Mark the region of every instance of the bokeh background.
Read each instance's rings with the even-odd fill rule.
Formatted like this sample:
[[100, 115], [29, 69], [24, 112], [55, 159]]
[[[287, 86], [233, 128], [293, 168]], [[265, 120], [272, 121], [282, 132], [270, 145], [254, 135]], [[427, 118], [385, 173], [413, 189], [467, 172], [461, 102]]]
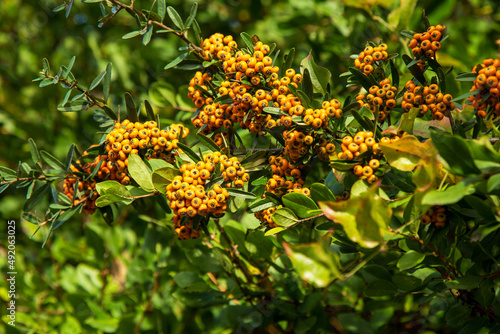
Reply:
[[[6, 272], [5, 223], [9, 218], [17, 221], [18, 312], [16, 329], [0, 323], [0, 333], [92, 333], [100, 331], [129, 333], [140, 317], [152, 287], [144, 284], [150, 281], [159, 263], [168, 257], [167, 274], [161, 277], [162, 291], [153, 302], [154, 312], [161, 312], [166, 321], [161, 325], [146, 322], [153, 332], [171, 333], [204, 328], [209, 332], [232, 332], [231, 316], [219, 307], [200, 309], [200, 304], [176, 298], [175, 275], [189, 263], [202, 274], [207, 271], [216, 271], [218, 264], [202, 254], [208, 249], [198, 242], [179, 243], [165, 223], [165, 214], [153, 206], [147, 215], [138, 215], [132, 208], [123, 210], [112, 228], [99, 215], [74, 217], [52, 235], [45, 247], [40, 248], [47, 232], [43, 229], [30, 238], [36, 227], [20, 219], [25, 193], [12, 187], [0, 195], [0, 264], [2, 279], [0, 283], [0, 301], [8, 300], [4, 277]], [[143, 47], [139, 38], [124, 40], [120, 37], [134, 29], [131, 17], [122, 12], [102, 27], [98, 27], [99, 7], [75, 1], [68, 19], [63, 12], [52, 12], [63, 0], [2, 0], [0, 5], [0, 165], [16, 169], [19, 161], [30, 161], [27, 139], [32, 137], [39, 146], [63, 160], [71, 142], [83, 150], [99, 140], [101, 134], [91, 111], [64, 114], [56, 109], [67, 91], [57, 86], [40, 87], [31, 81], [38, 76], [44, 57], [49, 60], [54, 72], [76, 55], [73, 71], [79, 82], [86, 85], [112, 61], [113, 71], [110, 102], [113, 108], [124, 107], [124, 93], [129, 92], [137, 102], [148, 99], [163, 120], [187, 121], [189, 114], [178, 109], [190, 108], [184, 93], [192, 71], [162, 70], [165, 65], [179, 54], [180, 41], [168, 35], [155, 36], [148, 46]], [[332, 93], [342, 101], [353, 92], [339, 75], [352, 65], [350, 55], [362, 51], [367, 40], [386, 42], [393, 52], [405, 52], [404, 39], [397, 33], [402, 29], [423, 30], [421, 15], [424, 8], [431, 23], [447, 25], [449, 36], [438, 59], [442, 65], [455, 67], [452, 76], [469, 69], [484, 58], [498, 57], [500, 41], [500, 2], [492, 0], [455, 0], [433, 1], [392, 0], [386, 1], [367, 0], [321, 1], [297, 0], [200, 0], [197, 19], [205, 37], [217, 32], [238, 37], [242, 31], [257, 35], [267, 44], [275, 42], [284, 53], [294, 46], [296, 52], [295, 69], [310, 51], [319, 65], [327, 67], [332, 73]], [[193, 0], [173, 0], [166, 3], [175, 7], [182, 17], [188, 17]], [[430, 327], [441, 333], [447, 330], [438, 317]], [[465, 93], [469, 88], [455, 84], [451, 86], [451, 93]], [[136, 8], [148, 8], [152, 1], [136, 0]]]

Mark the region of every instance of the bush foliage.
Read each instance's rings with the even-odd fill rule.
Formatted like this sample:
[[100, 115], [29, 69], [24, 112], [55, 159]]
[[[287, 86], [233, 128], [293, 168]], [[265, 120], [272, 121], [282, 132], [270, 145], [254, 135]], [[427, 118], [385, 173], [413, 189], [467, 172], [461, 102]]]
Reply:
[[[12, 32], [0, 34], [16, 52], [6, 53], [2, 90], [0, 183], [2, 220], [16, 220], [16, 260], [3, 256], [2, 272], [14, 265], [17, 271], [16, 326], [7, 326], [5, 332], [140, 333], [212, 332], [223, 333], [500, 333], [499, 289], [500, 187], [500, 93], [498, 86], [500, 68], [495, 37], [498, 20], [497, 3], [408, 1], [378, 4], [367, 1], [319, 2], [296, 1], [192, 2], [90, 0], [22, 5], [12, 0], [5, 2], [5, 19], [1, 24]], [[2, 288], [1, 299], [9, 302], [8, 289]], [[37, 30], [44, 40], [35, 41]]]

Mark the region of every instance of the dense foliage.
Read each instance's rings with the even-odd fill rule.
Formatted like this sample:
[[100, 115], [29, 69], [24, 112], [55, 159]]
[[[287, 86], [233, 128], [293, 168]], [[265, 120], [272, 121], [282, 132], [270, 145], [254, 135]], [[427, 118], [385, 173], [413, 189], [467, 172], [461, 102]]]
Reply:
[[[192, 2], [84, 0], [82, 4], [69, 0], [62, 4], [48, 3], [18, 6], [17, 1], [6, 1], [4, 26], [14, 29], [2, 36], [16, 52], [6, 54], [1, 98], [2, 153], [0, 171], [1, 212], [3, 221], [16, 220], [16, 261], [3, 254], [2, 273], [14, 265], [17, 271], [16, 326], [6, 326], [6, 332], [144, 333], [151, 332], [303, 333], [316, 332], [351, 333], [448, 332], [467, 333], [500, 332], [499, 308], [500, 168], [500, 90], [500, 66], [494, 32], [498, 28], [497, 5], [449, 1], [444, 3], [405, 1], [381, 5], [363, 1], [326, 2], [288, 1], [196, 4]], [[9, 302], [8, 289], [3, 289], [0, 298]], [[36, 31], [44, 36], [43, 42], [34, 42]]]

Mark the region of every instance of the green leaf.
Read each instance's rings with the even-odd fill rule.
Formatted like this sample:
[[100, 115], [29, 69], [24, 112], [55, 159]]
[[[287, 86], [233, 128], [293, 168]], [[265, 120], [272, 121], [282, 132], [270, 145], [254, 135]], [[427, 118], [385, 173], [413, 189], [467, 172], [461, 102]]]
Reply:
[[227, 192], [228, 190], [229, 195], [240, 198], [249, 199], [255, 199], [256, 197], [253, 193], [247, 192], [239, 189], [233, 188], [226, 188]]
[[400, 79], [399, 78], [399, 74], [398, 70], [395, 65], [393, 60], [391, 58], [390, 62], [390, 66], [392, 79], [392, 85], [396, 87], [397, 88], [399, 87], [399, 83]]
[[65, 164], [66, 168], [66, 172], [69, 172], [71, 168], [73, 156], [74, 154], [75, 144], [72, 144], [69, 149], [66, 157]]
[[177, 143], [178, 148], [179, 148], [194, 162], [202, 161], [202, 158], [189, 147], [186, 145], [182, 143]]
[[308, 211], [319, 209], [314, 201], [310, 198], [303, 194], [294, 192], [284, 195], [282, 199], [284, 205], [289, 208], [301, 218], [309, 218], [313, 216], [317, 215], [317, 213], [312, 213]]
[[186, 30], [187, 29], [189, 29], [194, 21], [195, 18], [197, 13], [198, 8], [198, 4], [196, 1], [192, 6], [190, 11], [190, 15], [187, 19], [185, 23]]
[[175, 176], [181, 175], [181, 174], [178, 169], [176, 169], [172, 167], [163, 167], [158, 169], [157, 169], [153, 172], [152, 177], [152, 181], [155, 189], [163, 194], [165, 194], [167, 185], [171, 183], [173, 180]]
[[117, 115], [111, 108], [106, 105], [104, 105], [102, 110], [103, 110], [106, 115], [112, 120], [116, 120], [118, 119]]
[[421, 84], [423, 85], [427, 82], [420, 68], [413, 59], [408, 56], [409, 55], [403, 54], [402, 58], [405, 63], [407, 67], [410, 71]]
[[473, 90], [459, 96], [454, 98], [452, 101], [453, 102], [458, 102], [464, 99], [469, 97], [480, 93], [482, 91], [478, 89], [475, 90]]
[[199, 133], [198, 132], [196, 136], [200, 139], [201, 143], [202, 142], [213, 152], [217, 152], [221, 150], [221, 148], [210, 138], [203, 134]]
[[411, 250], [407, 252], [398, 260], [397, 265], [397, 267], [401, 270], [407, 270], [412, 268], [416, 266], [421, 263], [424, 259], [425, 258], [425, 254], [420, 253], [413, 250]]
[[112, 70], [112, 63], [108, 63], [106, 67], [104, 80], [103, 83], [103, 98], [106, 102], [108, 100], [110, 89], [111, 80]]
[[269, 200], [265, 198], [261, 199], [259, 199], [253, 202], [248, 206], [248, 210], [251, 212], [256, 212], [261, 211], [268, 208], [275, 206], [276, 204]]
[[373, 80], [371, 78], [371, 77], [366, 76], [363, 72], [358, 69], [354, 67], [349, 67], [349, 70], [354, 77], [360, 85], [368, 91], [370, 87], [378, 84]]
[[153, 25], [151, 24], [147, 26], [146, 32], [143, 36], [142, 43], [144, 45], [150, 44], [149, 43], [152, 37], [153, 29]]
[[149, 101], [146, 100], [144, 101], [146, 112], [150, 120], [154, 120], [156, 119], [154, 111]]
[[498, 192], [500, 189], [500, 174], [495, 174], [488, 179], [487, 184], [487, 192], [490, 193]]
[[413, 108], [407, 113], [403, 113], [401, 116], [401, 121], [398, 130], [401, 130], [406, 132], [409, 134], [413, 134], [413, 130], [415, 121], [417, 117], [419, 114], [420, 109], [418, 108]]
[[60, 105], [56, 108], [60, 111], [65, 112], [75, 112], [85, 110], [89, 107], [91, 103], [87, 101], [83, 100], [81, 101], [74, 101], [68, 102], [63, 105]]
[[104, 71], [102, 71], [92, 82], [89, 87], [88, 91], [90, 91], [94, 89], [94, 88], [98, 86], [103, 79], [106, 74], [106, 70]]
[[422, 204], [427, 205], [444, 205], [456, 203], [466, 196], [475, 193], [475, 186], [471, 183], [467, 183], [464, 179], [455, 185], [450, 186], [445, 191], [432, 190], [425, 194], [422, 199]]
[[28, 212], [24, 212], [23, 211], [22, 218], [30, 223], [37, 225], [41, 224], [42, 222], [42, 220], [33, 214], [32, 214]]
[[50, 72], [50, 68], [49, 61], [45, 58], [43, 58], [42, 62], [43, 66], [43, 70], [45, 74], [49, 74]]
[[167, 12], [170, 18], [175, 25], [181, 30], [185, 29], [184, 28], [184, 25], [182, 20], [180, 16], [176, 10], [171, 6], [168, 6], [167, 8]]
[[331, 201], [335, 202], [336, 200], [335, 196], [333, 194], [330, 189], [323, 184], [319, 183], [315, 183], [311, 185], [310, 189], [311, 193], [310, 197], [316, 202], [325, 201]]
[[0, 194], [6, 190], [10, 185], [9, 183], [4, 183], [6, 184], [0, 185]]
[[[443, 133], [431, 132], [432, 141], [441, 157], [448, 163], [448, 169], [452, 174], [464, 176], [470, 174], [478, 174], [481, 172], [474, 163], [473, 155], [469, 147], [461, 137]], [[460, 151], [460, 155], [456, 153]]]
[[253, 44], [251, 38], [251, 36], [247, 33], [245, 32], [241, 32], [240, 35], [247, 47], [250, 51], [250, 53], [253, 53], [254, 51]]
[[133, 31], [126, 34], [122, 36], [122, 39], [129, 39], [140, 35], [141, 33], [141, 31], [137, 30], [139, 31]]
[[170, 69], [170, 68], [174, 67], [180, 63], [188, 56], [190, 52], [187, 52], [180, 55], [173, 60], [164, 67], [164, 70]]
[[130, 154], [128, 158], [129, 159], [128, 170], [130, 175], [137, 183], [140, 187], [149, 192], [153, 192], [155, 188], [152, 181], [151, 171], [147, 167], [143, 160], [136, 154]]
[[160, 22], [164, 22], [163, 21], [165, 17], [166, 11], [166, 1], [164, 0], [158, 0], [157, 6], [157, 10], [158, 14], [160, 17]]
[[130, 192], [127, 187], [123, 185], [118, 183], [118, 184], [107, 189], [103, 191], [101, 195], [96, 199], [95, 204], [98, 207], [104, 207], [117, 202], [121, 202], [127, 205], [133, 202]]
[[403, 171], [412, 171], [417, 166], [421, 164], [421, 157], [435, 155], [435, 150], [429, 141], [421, 143], [416, 137], [410, 135], [403, 137], [399, 140], [393, 143], [380, 143], [380, 146], [388, 162], [391, 166]]
[[40, 160], [40, 157], [36, 144], [32, 138], [29, 138], [28, 141], [29, 146], [32, 160], [36, 165]]
[[50, 189], [50, 184], [43, 184], [43, 185], [36, 189], [31, 196], [25, 203], [23, 209], [24, 212], [30, 211], [38, 204], [49, 191]]
[[69, 64], [68, 65], [63, 72], [61, 78], [63, 79], [67, 79], [71, 72], [73, 66], [76, 59], [76, 58], [74, 55], [70, 60]]
[[385, 200], [378, 196], [376, 187], [372, 187], [358, 197], [352, 197], [346, 201], [334, 202], [319, 202], [320, 206], [326, 217], [343, 226], [345, 232], [348, 238], [364, 247], [369, 248], [375, 247], [384, 239], [384, 235], [388, 233], [388, 223], [392, 215], [392, 211]]
[[397, 287], [392, 282], [385, 280], [377, 280], [368, 284], [365, 289], [364, 294], [365, 296], [370, 298], [383, 297], [394, 297], [397, 292]]
[[127, 112], [128, 120], [129, 118], [130, 122], [137, 122], [138, 120], [138, 116], [136, 107], [133, 99], [131, 95], [127, 92], [125, 95], [125, 99]]
[[326, 244], [327, 243], [315, 243], [295, 245], [284, 243], [283, 246], [287, 255], [290, 259], [296, 272], [297, 272], [301, 279], [319, 288], [325, 287], [335, 279], [341, 277], [340, 269], [340, 261], [337, 253], [330, 251]]
[[292, 66], [295, 56], [295, 48], [291, 48], [289, 52], [288, 53], [284, 55], [283, 61], [284, 61], [280, 71], [281, 77], [285, 76], [285, 73], [287, 69], [292, 68]]
[[65, 212], [58, 216], [54, 222], [53, 228], [52, 229], [54, 230], [61, 226], [62, 225], [67, 221], [75, 214], [81, 209], [82, 204], [81, 204], [70, 209], [65, 211]]
[[458, 74], [455, 79], [458, 81], [475, 81], [478, 75], [478, 73], [468, 72], [462, 72]]
[[297, 216], [294, 213], [291, 209], [284, 207], [282, 208], [278, 208], [272, 216], [273, 221], [279, 226], [284, 227], [286, 228], [294, 225], [297, 224], [298, 220]]
[[356, 162], [351, 162], [343, 160], [331, 160], [329, 166], [338, 171], [351, 171], [354, 167], [356, 165], [360, 163]]
[[44, 79], [40, 82], [39, 87], [45, 87], [56, 83], [58, 81], [53, 81], [55, 80], [50, 78], [46, 78]]
[[96, 185], [96, 190], [100, 195], [104, 195], [109, 188], [122, 185], [118, 182], [113, 180], [109, 180], [109, 181], [98, 182]]
[[374, 333], [370, 326], [368, 322], [355, 313], [341, 313], [337, 315], [339, 323], [342, 327], [347, 333], [358, 334], [372, 334]]
[[40, 151], [41, 158], [52, 168], [57, 170], [61, 170], [65, 171], [66, 169], [62, 162], [61, 162], [56, 158], [54, 156], [47, 152], [42, 150], [43, 151]]
[[308, 69], [313, 87], [313, 92], [317, 93], [326, 94], [326, 88], [329, 82], [331, 77], [331, 73], [327, 68], [319, 66], [315, 63], [311, 51], [306, 58], [301, 61], [300, 65], [301, 73], [304, 73], [304, 69]]
[[268, 236], [277, 234], [285, 230], [285, 228], [281, 227], [275, 227], [277, 228], [273, 228], [265, 232], [264, 236]]

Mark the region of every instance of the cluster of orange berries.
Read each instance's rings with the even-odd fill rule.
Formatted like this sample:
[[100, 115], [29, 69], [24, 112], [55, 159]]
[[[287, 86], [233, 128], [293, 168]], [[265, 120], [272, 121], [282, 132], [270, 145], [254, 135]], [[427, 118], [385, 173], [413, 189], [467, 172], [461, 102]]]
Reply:
[[[361, 179], [366, 179], [371, 184], [378, 180], [378, 176], [374, 174], [380, 166], [380, 158], [376, 158], [376, 156], [380, 156], [382, 152], [371, 131], [360, 131], [353, 137], [349, 135], [343, 136], [341, 146], [342, 152], [337, 153], [337, 158], [341, 160], [353, 160], [365, 152], [369, 153], [364, 154], [365, 158], [361, 159], [363, 162], [354, 166], [353, 169], [353, 173]], [[384, 137], [379, 141], [384, 142], [389, 142], [398, 140], [400, 138], [390, 139], [388, 137]]]
[[117, 180], [126, 185], [131, 181], [127, 174], [128, 158], [130, 154], [144, 153], [149, 158], [153, 158], [162, 159], [169, 162], [173, 162], [177, 153], [172, 150], [177, 149], [177, 144], [180, 138], [186, 138], [190, 131], [181, 124], [172, 124], [168, 130], [160, 130], [155, 121], [141, 122], [132, 122], [125, 120], [120, 123], [116, 123], [114, 129], [106, 135], [106, 140], [105, 140], [107, 156], [95, 158], [104, 160], [98, 173], [98, 178], [103, 179]]
[[239, 50], [232, 56], [229, 55], [223, 62], [223, 68], [226, 74], [230, 77], [234, 77], [234, 79], [240, 81], [245, 76], [249, 78], [251, 83], [255, 86], [261, 83], [261, 81], [279, 71], [278, 67], [273, 65], [273, 59], [267, 55], [271, 50], [269, 46], [259, 41], [254, 46], [254, 51], [252, 55]]
[[324, 101], [320, 109], [315, 109], [309, 108], [305, 110], [303, 118], [303, 122], [307, 125], [311, 125], [315, 128], [326, 128], [328, 125], [328, 121], [330, 117], [340, 118], [343, 116], [343, 112], [341, 108], [341, 103], [337, 99], [333, 99], [329, 101]]
[[423, 56], [430, 58], [434, 58], [437, 51], [441, 49], [441, 45], [440, 40], [445, 36], [446, 28], [444, 25], [438, 25], [429, 27], [426, 32], [414, 34], [413, 39], [410, 40], [409, 45], [413, 55], [416, 58]]
[[[500, 59], [486, 59], [480, 64], [475, 66], [472, 71], [473, 72], [478, 74], [470, 91], [479, 90], [481, 91], [467, 99], [473, 104], [475, 110], [477, 110], [477, 115], [482, 118], [485, 118], [488, 114], [487, 109], [490, 108], [495, 116], [500, 116], [500, 100], [499, 102], [500, 92], [499, 84], [500, 76]], [[485, 96], [489, 93], [489, 97], [485, 100]]]
[[442, 229], [445, 225], [446, 221], [446, 207], [444, 206], [433, 206], [421, 217], [420, 222], [423, 225], [428, 225], [432, 223], [437, 227]]
[[357, 58], [354, 62], [355, 67], [360, 70], [366, 75], [371, 74], [374, 70], [374, 65], [377, 66], [382, 61], [388, 58], [387, 48], [386, 44], [383, 43], [375, 47], [371, 46], [366, 46], [364, 50], [360, 52]]
[[375, 113], [377, 108], [379, 108], [378, 121], [383, 122], [390, 113], [397, 103], [396, 102], [397, 88], [394, 86], [392, 86], [390, 80], [387, 78], [383, 80], [377, 85], [374, 85], [369, 88], [368, 94], [357, 94], [356, 99], [361, 106], [361, 107], [365, 106]]
[[204, 73], [197, 71], [192, 79], [190, 80], [188, 88], [188, 98], [190, 98], [197, 108], [202, 108], [204, 105], [213, 101], [212, 97], [205, 97], [203, 92], [195, 86], [200, 86], [203, 90], [208, 90], [207, 84], [213, 79], [209, 73]]
[[432, 84], [428, 86], [418, 86], [411, 80], [405, 84], [406, 92], [403, 97], [402, 108], [407, 111], [414, 107], [420, 109], [420, 114], [423, 115], [430, 111], [433, 118], [437, 120], [442, 120], [446, 113], [454, 109], [456, 105], [452, 102], [453, 98], [450, 94], [443, 94], [439, 92], [439, 86], [436, 84]]
[[[305, 178], [302, 173], [301, 169], [305, 166], [298, 166], [284, 157], [272, 155], [267, 159], [273, 175], [268, 180], [266, 184], [266, 191], [280, 196], [293, 192], [301, 193], [309, 197], [310, 193], [309, 188], [303, 187], [305, 183]], [[272, 217], [277, 207], [271, 207], [254, 213], [255, 217], [264, 223], [267, 223], [269, 227], [277, 227], [272, 218]]]
[[324, 161], [329, 161], [330, 159], [330, 155], [334, 153], [336, 149], [335, 145], [331, 142], [330, 142], [325, 138], [320, 138], [318, 142], [315, 146], [315, 151], [319, 158]]
[[176, 234], [181, 239], [195, 238], [199, 236], [199, 229], [193, 229], [193, 218], [197, 215], [205, 217], [211, 214], [215, 217], [221, 217], [227, 208], [226, 200], [229, 196], [227, 189], [218, 184], [213, 185], [212, 189], [206, 189], [207, 183], [219, 163], [226, 187], [233, 186], [239, 188], [243, 187], [245, 182], [249, 181], [249, 175], [234, 156], [230, 158], [218, 152], [203, 155], [204, 161], [193, 162], [181, 165], [179, 170], [182, 175], [176, 176], [173, 180], [166, 188], [166, 193], [170, 207], [173, 211], [173, 221]]
[[310, 135], [309, 135], [297, 130], [283, 130], [283, 137], [285, 140], [284, 155], [289, 156], [292, 161], [299, 159], [302, 155], [306, 154], [313, 143], [315, 139]]
[[234, 38], [230, 35], [225, 36], [220, 33], [215, 33], [208, 38], [201, 41], [201, 46], [203, 50], [200, 55], [206, 60], [208, 61], [215, 57], [220, 60], [225, 60], [229, 54], [230, 56], [238, 47], [237, 42], [232, 39]]
[[[84, 201], [83, 208], [86, 214], [91, 214], [95, 212], [96, 208], [95, 201], [99, 195], [96, 190], [96, 180], [84, 180], [75, 175], [73, 175], [64, 179], [63, 189], [63, 193], [73, 202], [73, 205], [78, 205], [82, 200]], [[80, 169], [84, 171], [85, 173], [90, 175], [92, 171], [92, 168], [96, 168], [95, 167], [94, 163], [87, 163], [83, 167], [78, 159], [75, 163], [82, 168], [78, 169], [75, 165], [70, 166], [73, 173], [80, 172]], [[75, 190], [79, 195], [79, 197], [81, 199], [75, 198]], [[83, 155], [87, 155], [89, 153], [85, 152]]]

